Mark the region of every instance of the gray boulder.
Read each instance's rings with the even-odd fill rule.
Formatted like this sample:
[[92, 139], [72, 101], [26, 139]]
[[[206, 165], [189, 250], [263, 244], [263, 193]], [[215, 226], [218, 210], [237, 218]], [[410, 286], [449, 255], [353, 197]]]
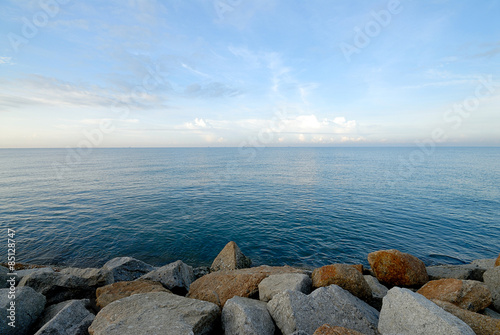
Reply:
[[383, 299], [383, 303], [378, 326], [379, 331], [384, 335], [426, 335], [428, 334], [471, 335], [475, 334], [469, 326], [459, 319], [441, 308], [421, 295], [404, 288], [394, 287], [387, 294]]
[[156, 269], [154, 267], [142, 261], [129, 257], [118, 257], [112, 259], [103, 265], [102, 269], [111, 271], [115, 282], [124, 281], [130, 281], [134, 280], [147, 273]]
[[330, 324], [344, 327], [352, 329], [368, 335], [372, 335], [378, 334], [377, 329], [378, 318], [379, 312], [368, 304], [336, 285], [331, 285], [324, 287], [318, 288], [309, 295], [306, 295], [298, 291], [285, 291], [274, 296], [268, 303], [267, 307], [272, 317], [284, 335], [288, 335], [298, 331], [303, 331], [309, 334], [313, 334], [315, 330], [324, 324]]
[[88, 329], [94, 319], [95, 316], [86, 309], [89, 304], [89, 300], [73, 300], [64, 302], [54, 306], [45, 315], [46, 318], [52, 316], [34, 335], [83, 335], [88, 334]]
[[158, 334], [181, 335], [191, 334], [195, 335], [211, 333], [220, 314], [220, 308], [213, 303], [187, 298], [164, 292], [149, 293], [137, 294], [112, 302], [100, 311], [89, 328], [89, 332], [94, 335], [149, 335]]
[[266, 302], [270, 300], [277, 294], [286, 291], [286, 290], [299, 291], [305, 294], [309, 294], [311, 292], [312, 282], [311, 278], [307, 274], [291, 273], [286, 274], [282, 274], [272, 275], [264, 279], [260, 282], [258, 286], [259, 292], [259, 299]]
[[17, 287], [24, 287], [28, 286], [47, 297], [47, 304], [53, 304], [72, 299], [81, 299], [94, 297], [96, 288], [88, 285], [88, 280], [76, 276], [55, 272], [35, 272], [23, 278], [22, 278]]
[[445, 265], [431, 266], [426, 268], [428, 275], [430, 280], [435, 280], [448, 278], [452, 278], [466, 280], [472, 280], [483, 281], [482, 277], [486, 269], [473, 264], [466, 264], [464, 265]]
[[[15, 289], [15, 299], [9, 299], [9, 288], [0, 289], [0, 334], [10, 334], [14, 335], [21, 334], [27, 334], [28, 331], [42, 313], [46, 303], [46, 298], [41, 294], [29, 287], [21, 287]], [[10, 302], [15, 302], [13, 307]]]
[[484, 315], [488, 316], [495, 319], [500, 319], [500, 314], [491, 309], [487, 308], [484, 311]]
[[179, 260], [169, 264], [148, 273], [139, 278], [145, 280], [149, 280], [159, 282], [166, 288], [175, 293], [183, 295], [187, 293], [191, 284], [195, 279], [193, 268]]
[[53, 273], [54, 271], [53, 269], [49, 267], [44, 267], [46, 268], [36, 268], [20, 270], [16, 271], [17, 274], [16, 283], [18, 283], [22, 280], [21, 279], [33, 273]]
[[227, 301], [222, 311], [222, 325], [226, 335], [237, 335], [241, 334], [250, 335], [274, 335], [275, 327], [272, 319], [267, 309], [265, 302], [252, 299], [235, 296]]
[[1, 266], [0, 267], [0, 288], [4, 288], [9, 286], [7, 282], [8, 275], [9, 271], [8, 268]]
[[482, 268], [486, 270], [491, 269], [495, 267], [495, 263], [496, 259], [479, 259], [472, 261], [470, 264], [477, 267]]
[[210, 273], [210, 268], [206, 266], [203, 266], [199, 267], [193, 268], [193, 272], [196, 279], [200, 278]]
[[98, 287], [103, 286], [110, 284], [114, 282], [113, 274], [109, 270], [102, 268], [99, 269], [95, 268], [65, 268], [60, 271], [60, 273], [65, 274], [71, 275], [85, 279], [87, 285], [92, 286]]
[[494, 307], [497, 311], [500, 311], [500, 266], [497, 266], [492, 269], [487, 270], [483, 275], [484, 281], [491, 293]]
[[377, 278], [374, 277], [370, 275], [364, 275], [364, 278], [370, 288], [372, 292], [372, 298], [370, 304], [377, 309], [380, 310], [382, 306], [382, 301], [383, 297], [387, 294], [388, 290], [388, 288], [380, 283]]

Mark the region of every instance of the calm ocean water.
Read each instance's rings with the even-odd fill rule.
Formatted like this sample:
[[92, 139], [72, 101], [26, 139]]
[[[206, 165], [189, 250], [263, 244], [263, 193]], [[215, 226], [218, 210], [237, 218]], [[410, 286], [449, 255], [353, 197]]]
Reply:
[[0, 247], [0, 257], [5, 262], [7, 228], [16, 229], [17, 261], [47, 264], [98, 266], [115, 256], [132, 256], [157, 266], [180, 259], [193, 266], [208, 265], [227, 242], [233, 239], [255, 264], [319, 266], [336, 262], [367, 264], [366, 254], [375, 250], [393, 248], [416, 255], [429, 264], [467, 262], [477, 258], [494, 258], [500, 251], [500, 148], [439, 148], [429, 154], [424, 154], [414, 148], [275, 148], [239, 150], [235, 148], [96, 149], [82, 156], [70, 156], [68, 149], [0, 149], [0, 226], [4, 247]]

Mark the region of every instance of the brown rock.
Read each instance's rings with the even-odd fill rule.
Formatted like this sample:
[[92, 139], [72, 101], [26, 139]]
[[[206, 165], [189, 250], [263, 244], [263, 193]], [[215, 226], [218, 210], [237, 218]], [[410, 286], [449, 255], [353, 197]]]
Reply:
[[370, 300], [372, 295], [371, 289], [361, 273], [351, 265], [339, 264], [334, 264], [321, 267], [314, 270], [312, 274], [312, 280], [313, 288], [328, 286], [333, 284], [337, 285], [363, 300]]
[[230, 241], [222, 250], [217, 256], [214, 260], [211, 266], [211, 271], [213, 272], [223, 270], [232, 270], [246, 268], [250, 267], [251, 263], [251, 260], [243, 254], [238, 246], [234, 241]]
[[478, 335], [500, 335], [500, 320], [495, 319], [488, 316], [483, 315], [462, 309], [450, 303], [437, 300], [431, 300], [436, 304], [442, 308], [447, 312], [457, 317], [471, 327], [474, 332]]
[[498, 266], [500, 266], [500, 253], [499, 256], [497, 258], [495, 262], [495, 267]]
[[137, 280], [135, 281], [126, 281], [118, 282], [98, 288], [96, 292], [96, 303], [99, 308], [103, 308], [107, 305], [114, 301], [136, 294], [142, 293], [159, 292], [171, 292], [164, 288], [161, 283], [147, 280]]
[[478, 281], [453, 279], [450, 278], [431, 281], [426, 284], [419, 290], [416, 292], [430, 299], [434, 299], [454, 304], [460, 308], [469, 310], [475, 312], [482, 310], [489, 306], [492, 302], [491, 294], [486, 285]]
[[362, 275], [363, 274], [364, 268], [362, 264], [357, 264], [353, 265], [349, 265], [359, 271]]
[[384, 250], [373, 252], [368, 255], [368, 261], [374, 273], [378, 280], [390, 286], [401, 286], [405, 287], [418, 286], [425, 284], [428, 280], [427, 272], [424, 264], [421, 260], [414, 256], [394, 249], [389, 250]]
[[357, 331], [346, 328], [345, 327], [333, 326], [326, 324], [316, 329], [316, 330], [313, 335], [363, 335], [363, 334]]
[[272, 267], [263, 265], [259, 267], [229, 271], [223, 271], [213, 272], [198, 279], [191, 284], [187, 297], [211, 302], [223, 307], [226, 301], [234, 296], [247, 297], [255, 296], [258, 292], [258, 286], [261, 281], [270, 275], [286, 273], [305, 273], [305, 271], [286, 266], [282, 267]]

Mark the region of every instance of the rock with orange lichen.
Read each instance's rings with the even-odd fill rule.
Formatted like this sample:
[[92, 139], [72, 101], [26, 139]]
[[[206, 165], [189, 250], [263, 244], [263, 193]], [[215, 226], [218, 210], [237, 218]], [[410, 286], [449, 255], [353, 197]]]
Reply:
[[461, 308], [476, 312], [484, 309], [492, 303], [491, 293], [485, 284], [477, 281], [453, 279], [441, 279], [439, 280], [431, 281], [426, 284], [416, 292], [430, 299], [435, 299], [451, 303]]
[[314, 288], [325, 287], [334, 284], [339, 286], [359, 298], [366, 301], [371, 299], [372, 295], [370, 287], [360, 272], [355, 268], [350, 265], [342, 264], [331, 264], [333, 265], [328, 265], [315, 269], [312, 274], [312, 283]]
[[357, 331], [343, 327], [335, 326], [333, 326], [326, 324], [317, 329], [314, 333], [313, 335], [363, 335], [363, 334]]
[[424, 264], [421, 260], [414, 256], [394, 249], [389, 250], [382, 250], [371, 253], [368, 256], [368, 261], [375, 275], [379, 281], [390, 286], [401, 286], [405, 287], [420, 286], [424, 284], [428, 281], [428, 275]]
[[258, 292], [258, 286], [261, 281], [271, 275], [286, 273], [305, 273], [305, 271], [287, 266], [280, 267], [260, 266], [259, 267], [235, 270], [231, 271], [221, 271], [213, 272], [198, 279], [191, 284], [187, 297], [215, 303], [222, 308], [226, 301], [234, 296], [247, 297], [254, 297]]
[[99, 308], [103, 308], [112, 302], [132, 295], [141, 293], [160, 292], [171, 292], [163, 287], [162, 283], [146, 280], [137, 280], [135, 281], [128, 281], [118, 282], [98, 288], [96, 292], [96, 303]]
[[497, 258], [495, 262], [495, 267], [498, 266], [500, 266], [500, 253], [499, 256]]
[[450, 303], [437, 300], [431, 300], [436, 304], [447, 312], [455, 316], [467, 324], [474, 331], [476, 335], [500, 335], [500, 320], [495, 319], [488, 316], [472, 312], [458, 307]]

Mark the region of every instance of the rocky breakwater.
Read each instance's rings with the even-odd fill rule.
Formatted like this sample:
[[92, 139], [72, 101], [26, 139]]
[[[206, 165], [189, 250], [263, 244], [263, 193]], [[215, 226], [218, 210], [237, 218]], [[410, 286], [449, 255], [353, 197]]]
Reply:
[[[500, 334], [500, 257], [496, 260], [477, 260], [468, 265], [437, 267], [427, 267], [417, 257], [395, 250], [381, 250], [368, 254], [369, 270], [359, 265], [329, 264], [311, 271], [285, 266], [264, 266], [250, 267], [251, 262], [234, 242], [229, 242], [215, 259], [211, 267], [194, 268], [180, 261], [157, 268], [129, 256], [112, 259], [100, 268], [72, 268], [58, 269], [50, 267], [21, 270], [22, 277], [16, 281], [16, 328], [8, 326], [9, 288], [0, 289], [0, 334], [88, 334], [95, 335], [186, 334], [296, 335], [361, 334], [489, 334]], [[0, 267], [0, 277], [9, 275], [7, 269]]]

